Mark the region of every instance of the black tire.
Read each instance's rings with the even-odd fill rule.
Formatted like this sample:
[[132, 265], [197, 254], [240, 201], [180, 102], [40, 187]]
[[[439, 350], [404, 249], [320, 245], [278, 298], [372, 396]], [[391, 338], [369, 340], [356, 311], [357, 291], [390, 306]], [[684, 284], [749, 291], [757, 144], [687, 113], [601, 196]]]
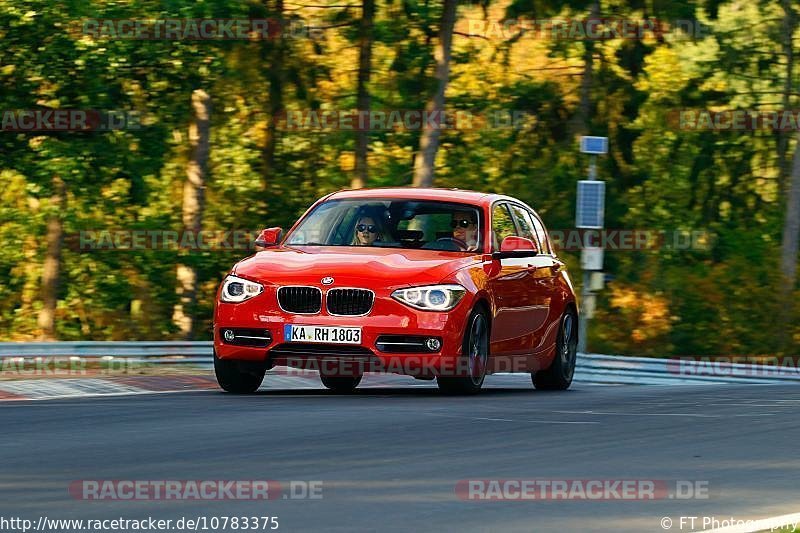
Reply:
[[556, 346], [556, 354], [550, 367], [545, 370], [532, 373], [532, 381], [537, 390], [565, 390], [569, 388], [573, 379], [577, 356], [578, 326], [578, 318], [572, 309], [568, 309], [562, 317], [559, 329]]
[[254, 364], [250, 362], [221, 359], [214, 352], [214, 367], [216, 376], [218, 383], [222, 389], [230, 393], [243, 394], [252, 393], [258, 390], [265, 376], [266, 368], [264, 365]]
[[477, 394], [481, 389], [486, 375], [489, 353], [489, 323], [486, 313], [479, 309], [474, 309], [468, 319], [461, 352], [466, 359], [466, 367], [469, 375], [462, 377], [438, 376], [437, 381], [439, 389], [443, 392], [449, 394]]
[[363, 375], [353, 376], [333, 376], [320, 373], [320, 377], [323, 385], [332, 391], [338, 393], [346, 393], [353, 392], [362, 380]]

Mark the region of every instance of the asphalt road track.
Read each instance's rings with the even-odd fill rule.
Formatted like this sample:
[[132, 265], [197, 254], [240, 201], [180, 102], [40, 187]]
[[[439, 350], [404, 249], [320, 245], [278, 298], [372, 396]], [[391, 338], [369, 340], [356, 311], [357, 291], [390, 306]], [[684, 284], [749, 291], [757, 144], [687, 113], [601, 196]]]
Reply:
[[[671, 517], [676, 532], [680, 515], [750, 519], [798, 512], [800, 417], [800, 389], [793, 385], [576, 386], [568, 392], [536, 392], [525, 377], [487, 379], [488, 390], [476, 397], [442, 397], [432, 383], [414, 387], [376, 386], [349, 396], [335, 396], [319, 389], [291, 390], [269, 389], [252, 396], [234, 396], [215, 391], [0, 403], [0, 516], [67, 518], [168, 518], [241, 515], [279, 516], [280, 531], [662, 531], [661, 517]], [[458, 480], [489, 479], [627, 479], [708, 481], [708, 499], [639, 501], [462, 501], [454, 493]], [[83, 501], [69, 496], [68, 484], [82, 479], [181, 480], [322, 480], [322, 500], [226, 501]]]

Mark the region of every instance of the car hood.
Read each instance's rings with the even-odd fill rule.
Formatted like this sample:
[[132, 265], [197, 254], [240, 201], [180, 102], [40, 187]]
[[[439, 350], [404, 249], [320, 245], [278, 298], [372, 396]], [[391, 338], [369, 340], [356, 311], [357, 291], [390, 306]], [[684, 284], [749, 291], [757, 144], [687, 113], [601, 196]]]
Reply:
[[430, 250], [375, 248], [306, 246], [299, 248], [281, 247], [260, 252], [239, 262], [233, 269], [233, 273], [264, 283], [320, 285], [322, 277], [334, 277], [334, 286], [390, 287], [438, 283], [450, 274], [481, 260], [481, 256]]

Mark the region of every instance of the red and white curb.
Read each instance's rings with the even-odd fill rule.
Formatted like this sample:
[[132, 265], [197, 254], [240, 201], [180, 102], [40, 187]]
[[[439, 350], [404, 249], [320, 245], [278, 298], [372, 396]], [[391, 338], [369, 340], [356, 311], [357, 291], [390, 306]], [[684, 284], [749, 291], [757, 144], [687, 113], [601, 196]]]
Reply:
[[[133, 376], [57, 378], [43, 378], [0, 381], [0, 402], [30, 400], [42, 400], [172, 393], [213, 390], [221, 391], [212, 373], [193, 375]], [[268, 371], [260, 390], [317, 390], [324, 389], [317, 372], [305, 371], [287, 374], [279, 370]], [[435, 381], [419, 381], [406, 376], [366, 373], [360, 388], [402, 387], [435, 387]]]
[[184, 392], [219, 388], [213, 376], [193, 375], [191, 376], [130, 376], [107, 378], [48, 378], [0, 381], [0, 401], [41, 400], [71, 398]]

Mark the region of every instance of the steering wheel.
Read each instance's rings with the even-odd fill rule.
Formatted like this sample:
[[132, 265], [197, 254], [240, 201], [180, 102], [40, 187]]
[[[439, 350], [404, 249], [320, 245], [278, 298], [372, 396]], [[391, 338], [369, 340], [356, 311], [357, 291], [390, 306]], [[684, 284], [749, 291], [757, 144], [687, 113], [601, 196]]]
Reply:
[[[444, 243], [451, 244], [457, 247], [459, 251], [466, 251], [468, 247], [466, 243], [463, 241], [454, 237], [442, 237], [437, 239], [429, 244]], [[432, 249], [441, 249], [437, 247]]]

